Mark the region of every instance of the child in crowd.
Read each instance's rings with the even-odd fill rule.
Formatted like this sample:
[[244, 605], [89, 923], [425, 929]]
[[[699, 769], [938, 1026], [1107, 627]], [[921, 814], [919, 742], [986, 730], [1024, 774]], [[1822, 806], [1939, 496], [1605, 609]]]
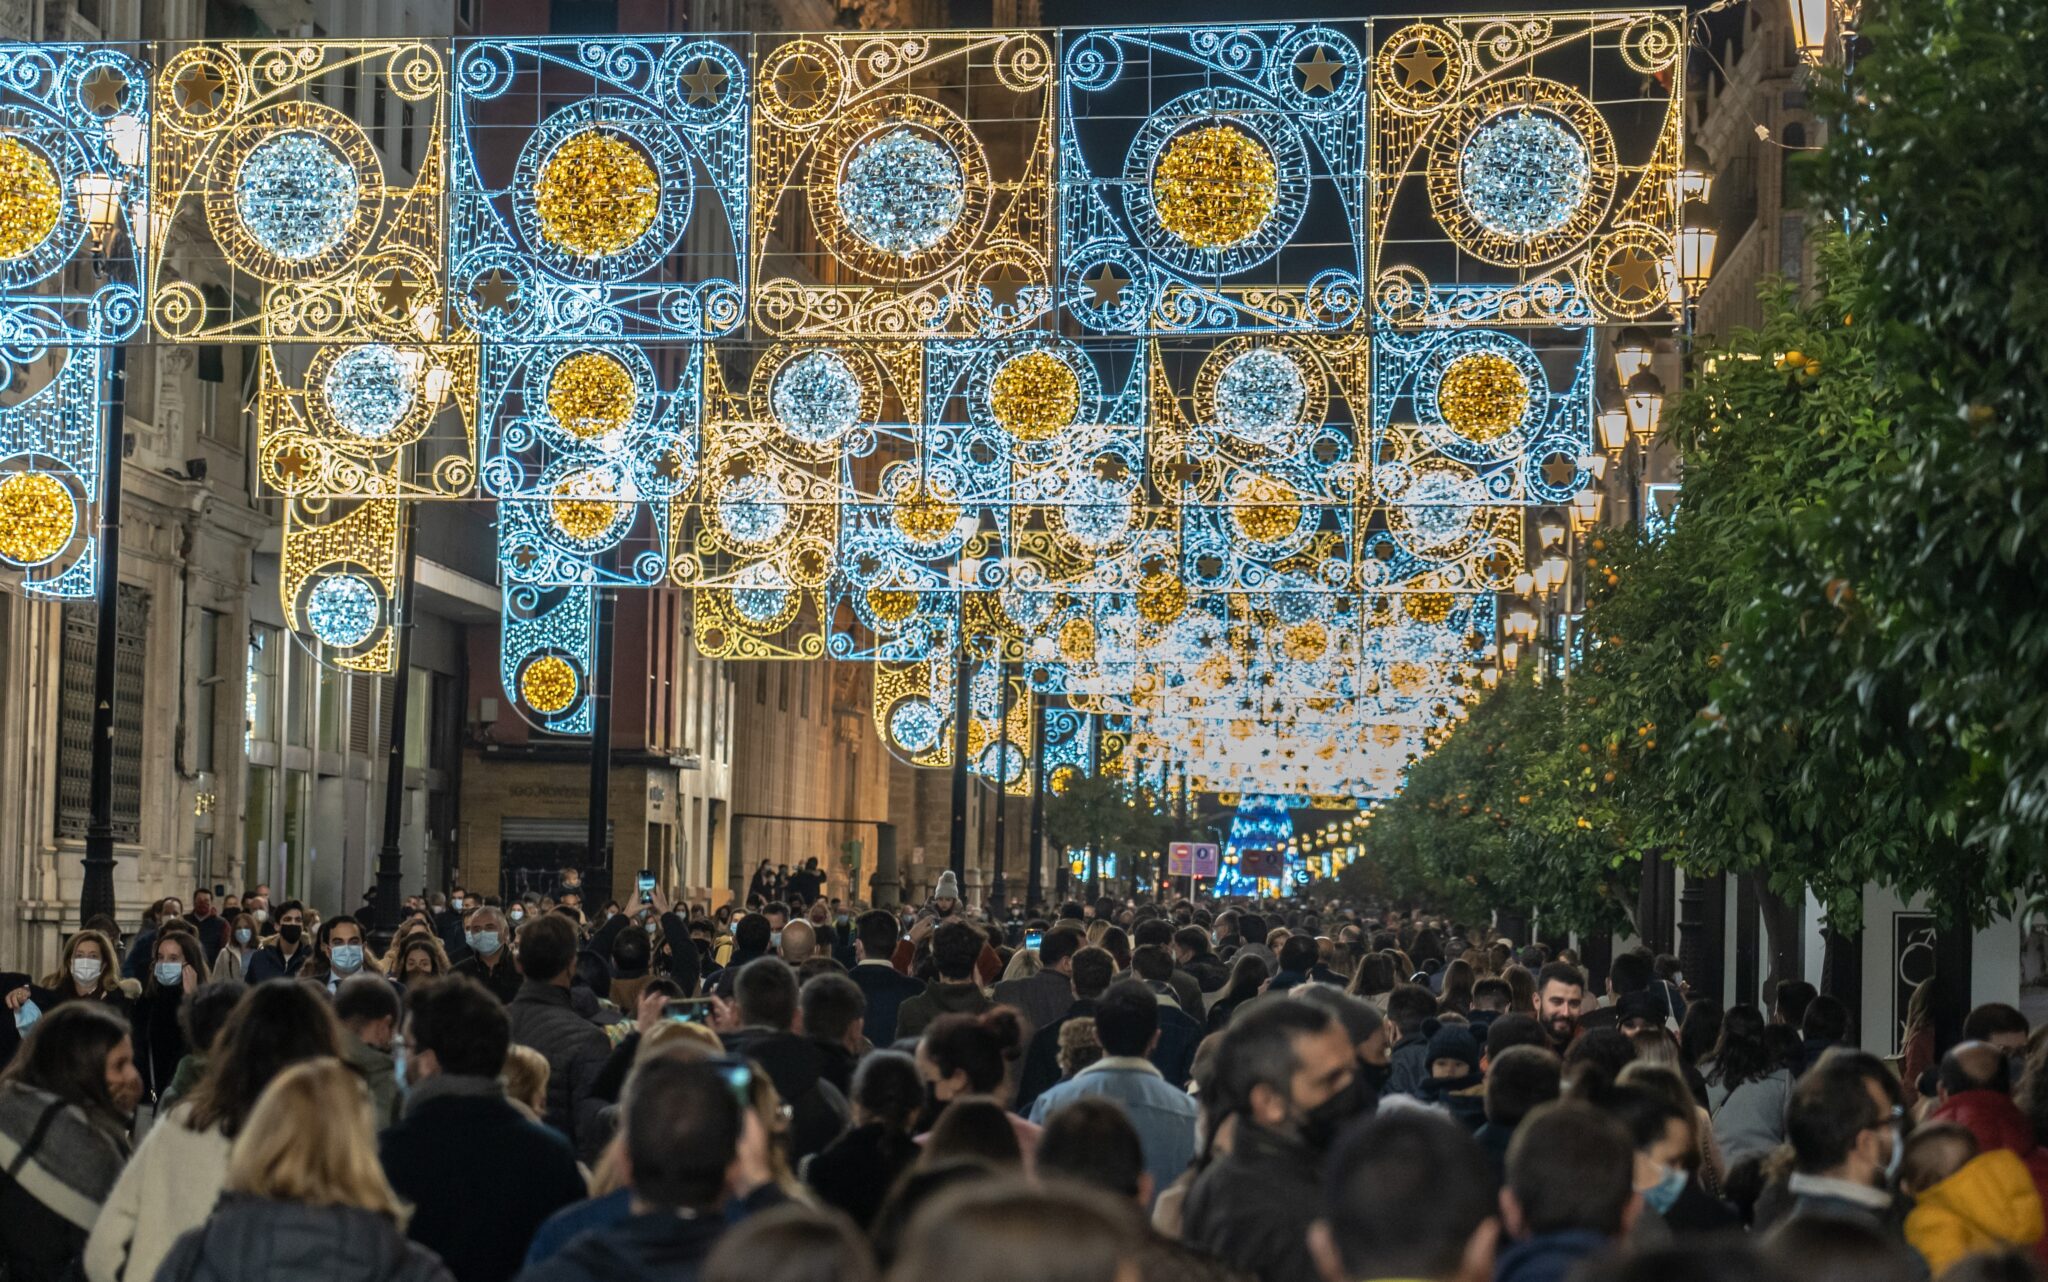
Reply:
[[2001, 1149], [1980, 1153], [1973, 1133], [1959, 1124], [1939, 1123], [1918, 1128], [1907, 1141], [1898, 1176], [1899, 1190], [1914, 1199], [1904, 1227], [1907, 1241], [1926, 1259], [1931, 1275], [1939, 1278], [1952, 1264], [1970, 1254], [2036, 1244], [2044, 1232], [2042, 1202], [2027, 1168], [2015, 1153]]

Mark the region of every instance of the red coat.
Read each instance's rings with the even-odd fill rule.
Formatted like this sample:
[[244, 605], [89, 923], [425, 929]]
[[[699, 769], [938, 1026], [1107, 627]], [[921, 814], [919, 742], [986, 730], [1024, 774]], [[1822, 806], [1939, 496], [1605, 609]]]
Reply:
[[[1981, 1153], [1999, 1149], [2011, 1151], [2023, 1161], [2044, 1204], [2044, 1211], [2048, 1211], [2048, 1152], [2037, 1143], [2032, 1123], [2005, 1092], [1981, 1088], [1951, 1096], [1931, 1113], [1928, 1120], [1954, 1122], [1966, 1127], [1976, 1139]], [[2034, 1244], [2037, 1258], [2048, 1265], [2048, 1237]]]

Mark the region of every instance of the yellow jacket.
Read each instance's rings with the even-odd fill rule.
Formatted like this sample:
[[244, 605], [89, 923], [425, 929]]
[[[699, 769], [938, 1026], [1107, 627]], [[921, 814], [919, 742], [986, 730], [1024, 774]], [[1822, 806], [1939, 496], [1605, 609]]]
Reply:
[[2014, 1246], [2031, 1246], [2044, 1235], [2043, 1203], [2028, 1170], [2019, 1157], [2006, 1149], [1983, 1153], [1920, 1195], [1905, 1222], [1905, 1235], [1910, 1244], [1923, 1255], [1933, 1276], [1938, 1277], [1953, 1263], [1971, 1253]]

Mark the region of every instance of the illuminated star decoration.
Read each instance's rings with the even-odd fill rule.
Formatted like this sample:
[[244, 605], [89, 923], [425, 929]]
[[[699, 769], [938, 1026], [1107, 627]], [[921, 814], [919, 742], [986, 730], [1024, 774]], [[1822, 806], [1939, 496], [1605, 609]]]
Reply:
[[1319, 90], [1330, 93], [1336, 92], [1336, 79], [1346, 68], [1344, 61], [1331, 59], [1326, 48], [1318, 44], [1312, 57], [1295, 63], [1293, 68], [1303, 76], [1302, 93], [1313, 93]]
[[682, 84], [689, 90], [687, 101], [689, 105], [699, 105], [714, 106], [720, 100], [729, 77], [712, 61], [707, 59], [699, 61], [691, 72], [681, 77]]
[[209, 67], [200, 64], [189, 69], [176, 82], [179, 104], [185, 111], [195, 114], [211, 112], [226, 88], [225, 82]]
[[293, 447], [279, 452], [275, 460], [275, 469], [282, 480], [293, 482], [303, 478], [309, 469], [310, 461], [303, 450]]
[[510, 312], [514, 306], [518, 292], [518, 285], [505, 275], [501, 269], [494, 268], [476, 287], [475, 292], [479, 306], [489, 311]]
[[778, 94], [790, 107], [798, 110], [819, 107], [825, 100], [824, 88], [827, 77], [826, 69], [813, 58], [804, 56], [793, 59], [777, 80]]
[[1637, 247], [1632, 247], [1611, 260], [1608, 269], [1615, 282], [1617, 291], [1624, 294], [1635, 293], [1647, 296], [1656, 293], [1654, 278], [1658, 267], [1658, 260], [1647, 251]]
[[1116, 271], [1113, 263], [1106, 261], [1101, 263], [1093, 275], [1084, 277], [1082, 282], [1091, 291], [1095, 306], [1112, 307], [1119, 303], [1124, 289], [1130, 282], [1130, 278]]
[[126, 78], [112, 68], [102, 66], [85, 78], [80, 87], [81, 98], [90, 113], [101, 116], [109, 115], [118, 110], [129, 86]]
[[377, 287], [381, 306], [390, 314], [399, 317], [408, 316], [421, 289], [419, 284], [409, 279], [402, 268], [394, 268], [388, 278]]
[[997, 272], [983, 280], [982, 285], [989, 290], [992, 305], [1015, 307], [1018, 303], [1021, 290], [1031, 284], [1031, 279], [1013, 263], [1005, 261]]
[[1426, 89], [1434, 92], [1441, 87], [1443, 70], [1448, 60], [1445, 56], [1431, 52], [1427, 44], [1419, 41], [1393, 61], [1401, 68], [1406, 78], [1402, 87], [1411, 90]]
[[1576, 464], [1562, 456], [1554, 456], [1542, 465], [1542, 470], [1546, 483], [1554, 488], [1561, 489], [1570, 485], [1577, 475], [1578, 470]]

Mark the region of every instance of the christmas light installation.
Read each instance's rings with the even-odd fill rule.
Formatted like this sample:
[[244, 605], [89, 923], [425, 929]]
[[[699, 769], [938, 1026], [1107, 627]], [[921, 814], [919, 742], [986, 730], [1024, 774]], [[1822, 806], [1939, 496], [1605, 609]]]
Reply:
[[861, 420], [861, 384], [846, 359], [831, 350], [806, 351], [776, 372], [769, 396], [779, 425], [806, 445], [826, 445], [841, 438]]
[[1481, 224], [1497, 235], [1525, 240], [1556, 231], [1570, 220], [1590, 190], [1592, 167], [1585, 146], [1561, 120], [1548, 114], [1523, 109], [1503, 112], [1481, 123], [1465, 141], [1459, 161], [1459, 181], [1466, 204]]
[[315, 635], [327, 645], [343, 649], [356, 647], [369, 638], [378, 625], [380, 605], [378, 591], [361, 577], [344, 573], [323, 579], [311, 590], [306, 611], [307, 622]]
[[340, 242], [359, 216], [362, 195], [352, 163], [323, 138], [310, 133], [289, 130], [266, 137], [248, 151], [235, 178], [233, 199], [236, 213], [249, 235], [264, 249], [283, 261], [300, 262], [327, 252]]
[[848, 228], [870, 244], [885, 252], [906, 257], [928, 249], [944, 238], [957, 223], [964, 208], [964, 175], [958, 159], [944, 143], [900, 126], [856, 145], [844, 160], [836, 197]]
[[371, 441], [390, 436], [412, 409], [419, 391], [415, 387], [417, 360], [409, 360], [390, 344], [375, 343], [349, 346], [333, 359], [319, 385], [333, 420], [355, 435]]

